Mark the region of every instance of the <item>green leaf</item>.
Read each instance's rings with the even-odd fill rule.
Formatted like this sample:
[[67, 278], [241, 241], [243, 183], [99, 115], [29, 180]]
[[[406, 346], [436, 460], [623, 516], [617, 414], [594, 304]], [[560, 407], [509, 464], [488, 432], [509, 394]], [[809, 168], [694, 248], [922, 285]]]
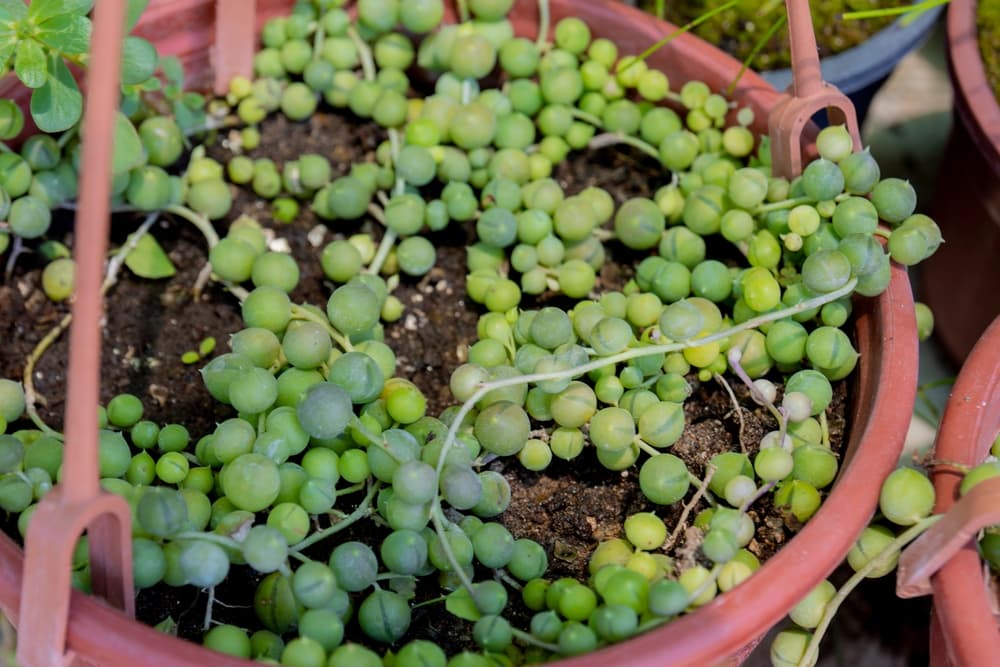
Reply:
[[171, 55], [160, 58], [160, 66], [168, 82], [179, 87], [183, 87], [184, 76], [183, 65], [178, 57]]
[[20, 21], [26, 17], [28, 13], [28, 8], [23, 0], [0, 0], [0, 21], [5, 22], [16, 22]]
[[79, 55], [87, 53], [89, 49], [92, 30], [92, 23], [86, 16], [70, 15], [59, 15], [39, 25], [35, 34], [37, 39], [50, 48], [61, 53], [71, 55]]
[[217, 343], [215, 337], [207, 337], [199, 343], [198, 353], [203, 357], [204, 357], [210, 354], [215, 350]]
[[125, 114], [119, 111], [116, 116], [114, 143], [114, 149], [112, 161], [112, 173], [117, 175], [130, 170], [145, 163], [146, 157], [143, 146], [135, 127]]
[[82, 96], [76, 81], [63, 61], [52, 55], [49, 59], [49, 75], [44, 85], [34, 91], [31, 98], [30, 107], [31, 115], [39, 129], [45, 132], [52, 133], [64, 131], [78, 122], [82, 114]]
[[148, 41], [139, 37], [130, 36], [125, 38], [123, 45], [122, 62], [122, 83], [129, 85], [139, 84], [152, 76], [156, 69], [158, 57], [155, 47]]
[[82, 16], [89, 13], [93, 5], [93, 0], [33, 0], [27, 10], [27, 14], [31, 21], [37, 25], [61, 15], [73, 15]]
[[142, 13], [146, 8], [149, 3], [149, 0], [128, 0], [127, 13], [127, 20], [125, 29], [126, 33], [131, 32], [137, 23]]
[[53, 240], [48, 240], [43, 242], [38, 246], [37, 251], [40, 254], [48, 261], [60, 258], [71, 258], [71, 251], [61, 242]]
[[10, 59], [13, 55], [18, 44], [18, 38], [16, 28], [6, 24], [0, 23], [0, 68], [6, 71]]
[[[156, 279], [170, 277], [176, 273], [176, 269], [166, 253], [153, 236], [147, 234], [140, 237], [134, 248], [128, 254], [125, 259], [126, 266], [139, 277], [150, 279]], [[129, 242], [133, 239], [130, 235]]]
[[142, 105], [141, 93], [134, 87], [128, 87], [123, 87], [120, 105], [120, 110], [127, 116], [131, 118], [138, 112]]
[[200, 109], [205, 106], [206, 101], [204, 96], [198, 93], [192, 92], [184, 92], [181, 98], [182, 103], [189, 108], [193, 110]]
[[175, 119], [183, 132], [187, 134], [205, 125], [206, 116], [205, 112], [199, 109], [193, 109], [177, 100], [173, 105], [173, 111]]
[[481, 618], [482, 614], [478, 609], [467, 589], [461, 587], [446, 596], [445, 607], [450, 613], [459, 618], [470, 621], [475, 621]]
[[163, 86], [162, 82], [158, 77], [152, 76], [137, 85], [142, 91], [149, 92], [160, 90]]
[[24, 85], [35, 90], [44, 85], [48, 77], [45, 51], [39, 43], [32, 39], [24, 39], [17, 47], [14, 65], [15, 73]]
[[178, 625], [172, 617], [169, 616], [153, 626], [154, 629], [165, 634], [173, 636], [177, 636], [178, 629]]

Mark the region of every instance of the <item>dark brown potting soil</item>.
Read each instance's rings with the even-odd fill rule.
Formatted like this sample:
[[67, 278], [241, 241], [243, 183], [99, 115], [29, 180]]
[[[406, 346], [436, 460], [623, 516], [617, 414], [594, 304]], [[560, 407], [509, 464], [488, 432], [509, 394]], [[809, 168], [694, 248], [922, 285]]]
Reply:
[[[102, 403], [121, 391], [134, 393], [144, 401], [148, 420], [184, 423], [196, 440], [232, 414], [232, 409], [211, 399], [197, 371], [201, 364], [184, 365], [180, 357], [210, 335], [219, 341], [215, 354], [228, 351], [227, 336], [242, 327], [237, 299], [212, 283], [196, 299], [190, 291], [206, 261], [205, 242], [184, 220], [162, 220], [152, 230], [179, 270], [172, 279], [157, 281], [141, 280], [125, 270], [109, 295], [103, 354]], [[587, 449], [575, 462], [554, 461], [544, 473], [527, 472], [513, 459], [495, 461], [488, 466], [503, 473], [512, 485], [512, 503], [501, 519], [516, 537], [534, 538], [548, 550], [552, 576], [586, 577], [588, 557], [599, 541], [621, 536], [623, 519], [636, 511], [655, 510], [672, 528], [682, 507], [654, 508], [639, 492], [637, 469], [608, 472]], [[428, 414], [436, 415], [453, 403], [448, 390], [449, 378], [475, 340], [477, 320], [482, 311], [465, 296], [465, 249], [472, 231], [457, 226], [434, 235], [439, 257], [436, 265], [423, 279], [404, 279], [394, 293], [406, 306], [402, 319], [385, 327], [385, 341], [397, 352], [398, 374], [414, 381], [428, 398]], [[670, 451], [686, 460], [690, 470], [700, 478], [711, 455], [733, 449], [754, 453], [763, 434], [776, 426], [769, 413], [753, 404], [745, 387], [734, 383], [744, 427], [726, 390], [715, 381], [701, 383], [692, 375], [694, 394], [684, 405], [689, 427]], [[372, 124], [321, 112], [309, 120], [298, 124], [276, 115], [262, 125], [262, 147], [248, 154], [252, 157], [270, 157], [279, 165], [310, 151], [330, 156], [335, 177], [347, 173], [353, 162], [371, 160], [383, 134]], [[68, 312], [68, 306], [52, 304], [40, 290], [40, 259], [28, 255], [21, 260], [11, 281], [0, 286], [0, 377], [19, 379], [35, 344]], [[268, 203], [241, 189], [222, 228], [242, 213], [250, 215], [289, 244], [302, 273], [292, 300], [324, 305], [334, 286], [324, 276], [317, 257], [324, 244], [368, 228], [355, 223], [323, 223], [304, 203], [300, 217], [290, 225], [274, 222]], [[650, 196], [665, 180], [658, 166], [630, 151], [614, 147], [573, 155], [554, 175], [570, 194], [596, 183], [610, 191], [619, 204], [632, 196]], [[199, 638], [205, 614], [206, 592], [187, 587], [178, 590], [162, 584], [139, 594], [138, 614], [147, 624], [173, 618], [182, 637]], [[65, 386], [67, 337], [63, 334], [40, 359], [34, 377], [41, 417], [56, 429], [61, 428]], [[254, 627], [251, 595], [259, 576], [245, 567], [234, 567], [230, 578], [215, 590], [214, 620]], [[758, 531], [749, 549], [764, 560], [790, 538], [795, 527], [764, 497], [751, 512]], [[468, 626], [450, 616], [438, 603], [415, 610], [413, 627], [449, 649], [468, 647]], [[620, 288], [631, 276], [635, 256], [618, 250], [620, 263], [608, 262], [600, 273], [597, 291]], [[841, 383], [829, 416], [833, 446], [838, 449], [844, 436], [845, 390]], [[376, 545], [386, 529], [363, 521], [346, 534]], [[696, 558], [697, 532], [680, 530], [674, 547], [685, 558]], [[114, 241], [119, 244], [138, 221], [123, 215], [114, 224]], [[422, 583], [417, 600], [440, 596], [440, 588]], [[221, 160], [229, 154], [222, 141], [208, 152]], [[346, 507], [356, 496], [347, 496], [339, 506]], [[687, 518], [691, 524], [702, 504]]]

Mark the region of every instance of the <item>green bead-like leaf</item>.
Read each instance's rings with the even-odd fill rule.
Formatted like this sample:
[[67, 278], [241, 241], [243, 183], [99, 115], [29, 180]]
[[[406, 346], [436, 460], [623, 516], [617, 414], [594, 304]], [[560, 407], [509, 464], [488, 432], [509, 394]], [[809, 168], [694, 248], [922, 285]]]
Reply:
[[122, 58], [122, 83], [126, 85], [136, 85], [150, 78], [153, 74], [157, 66], [158, 57], [155, 47], [148, 41], [139, 37], [130, 36], [124, 39]]
[[48, 72], [45, 51], [39, 43], [32, 39], [25, 39], [18, 44], [14, 64], [15, 73], [24, 85], [33, 89], [39, 88], [45, 84], [48, 77]]
[[160, 65], [166, 79], [169, 83], [179, 87], [183, 87], [184, 75], [183, 67], [178, 57], [172, 56], [165, 56], [160, 59]]
[[39, 25], [57, 16], [72, 15], [82, 16], [89, 13], [93, 5], [93, 0], [33, 0], [27, 10], [27, 15], [32, 22]]
[[85, 16], [73, 15], [66, 14], [57, 16], [44, 22], [39, 25], [35, 34], [37, 39], [52, 50], [69, 55], [79, 55], [87, 53], [89, 48], [92, 29], [91, 20]]
[[445, 603], [446, 609], [452, 614], [459, 618], [470, 621], [475, 621], [481, 618], [482, 614], [477, 607], [470, 594], [466, 588], [462, 587], [447, 595]]
[[141, 277], [151, 279], [156, 279], [170, 277], [176, 273], [175, 267], [164, 250], [152, 236], [144, 235], [138, 241], [134, 249], [129, 252], [125, 259], [125, 264], [132, 272]]
[[117, 175], [130, 170], [145, 163], [146, 158], [144, 149], [138, 134], [133, 124], [123, 113], [117, 112], [114, 141], [114, 151], [112, 161], [112, 172]]
[[59, 57], [49, 57], [48, 69], [49, 75], [44, 85], [34, 91], [31, 98], [30, 108], [31, 114], [38, 128], [44, 132], [53, 133], [64, 131], [78, 122], [82, 114], [82, 95], [76, 82], [65, 63]]

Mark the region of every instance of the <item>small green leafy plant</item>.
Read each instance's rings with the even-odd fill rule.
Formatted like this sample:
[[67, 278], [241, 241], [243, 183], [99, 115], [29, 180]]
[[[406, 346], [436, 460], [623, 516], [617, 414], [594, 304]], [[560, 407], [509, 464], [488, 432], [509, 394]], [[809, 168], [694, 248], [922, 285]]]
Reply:
[[[88, 16], [94, 0], [41, 0], [26, 4], [21, 0], [4, 0], [0, 5], [0, 72], [12, 71], [26, 87], [32, 89], [30, 110], [32, 118], [40, 130], [51, 133], [66, 131], [78, 122], [82, 114], [82, 94], [69, 66], [86, 67], [92, 26]], [[156, 88], [157, 84], [151, 83], [158, 61], [156, 50], [150, 42], [140, 37], [128, 36], [123, 45], [122, 83], [126, 94], [136, 90]], [[149, 0], [130, 0], [126, 30], [131, 31]]]

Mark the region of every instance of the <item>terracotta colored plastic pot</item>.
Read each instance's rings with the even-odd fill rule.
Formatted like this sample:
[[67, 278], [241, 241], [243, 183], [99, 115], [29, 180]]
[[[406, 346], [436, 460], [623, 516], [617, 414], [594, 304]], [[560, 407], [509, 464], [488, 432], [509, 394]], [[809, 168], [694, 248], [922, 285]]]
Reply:
[[921, 266], [921, 293], [936, 315], [936, 335], [954, 361], [961, 363], [990, 322], [1000, 311], [1000, 264], [995, 260], [1000, 254], [1000, 107], [987, 81], [977, 39], [976, 18], [977, 0], [952, 0], [948, 12], [947, 32], [951, 77], [955, 91], [956, 122], [939, 172], [932, 211], [946, 241], [934, 256]]
[[[971, 541], [931, 578], [934, 598], [935, 630], [932, 634], [932, 664], [938, 667], [994, 664], [1000, 653], [1000, 630], [997, 626], [975, 541]], [[957, 379], [945, 409], [936, 442], [935, 459], [973, 466], [985, 458], [1000, 428], [1000, 316], [989, 327], [969, 355]], [[951, 468], [941, 467], [933, 475], [937, 498], [936, 512], [947, 512], [954, 502], [963, 475]]]
[[[917, 351], [915, 316], [906, 270], [895, 266], [889, 289], [878, 298], [857, 301], [855, 340], [861, 355], [851, 388], [850, 436], [838, 479], [826, 502], [800, 533], [744, 584], [714, 600], [697, 611], [633, 640], [559, 663], [567, 667], [621, 663], [639, 666], [703, 667], [738, 660], [800, 599], [839, 564], [873, 513], [882, 480], [897, 462], [911, 413], [916, 387]], [[199, 646], [163, 634], [127, 618], [98, 599], [73, 592], [67, 642], [76, 655], [96, 665], [123, 666], [191, 667], [209, 664], [219, 667], [250, 666], [249, 662], [207, 652]], [[187, 62], [207, 64], [214, 17], [210, 0], [156, 2], [142, 30], [167, 50], [181, 54]], [[633, 9], [602, 0], [583, 3], [570, 0], [552, 0], [553, 20], [572, 14], [582, 16], [598, 35], [614, 39], [623, 53], [637, 53], [674, 29]], [[675, 87], [694, 77], [716, 88], [727, 86], [741, 65], [692, 35], [682, 35], [654, 55], [649, 62], [667, 73]], [[23, 556], [14, 542], [0, 534], [0, 609], [17, 623]], [[766, 112], [777, 100], [779, 95], [756, 75], [746, 74], [735, 96], [757, 112], [756, 131], [766, 128]], [[515, 7], [515, 23], [518, 33], [532, 36], [538, 27], [533, 3], [525, 0]], [[258, 19], [291, 2], [274, 1], [266, 3]]]

